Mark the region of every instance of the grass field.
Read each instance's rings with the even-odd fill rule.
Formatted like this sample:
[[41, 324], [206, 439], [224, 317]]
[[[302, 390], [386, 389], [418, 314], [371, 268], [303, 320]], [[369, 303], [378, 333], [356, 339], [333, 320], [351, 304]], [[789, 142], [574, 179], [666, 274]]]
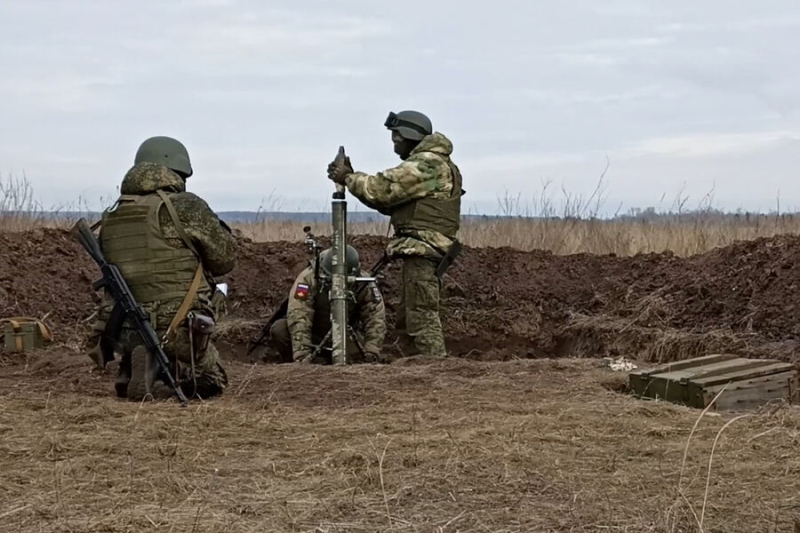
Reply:
[[[677, 199], [662, 213], [653, 212], [644, 215], [606, 218], [599, 217], [600, 205], [591, 201], [597, 196], [591, 195], [587, 200], [565, 193], [560, 202], [550, 199], [541, 200], [532, 207], [516, 198], [507, 196], [498, 201], [502, 217], [471, 218], [463, 222], [459, 237], [465, 244], [475, 247], [510, 247], [523, 250], [543, 249], [558, 254], [593, 253], [626, 256], [642, 253], [670, 251], [679, 256], [693, 255], [740, 240], [748, 240], [782, 234], [800, 232], [800, 216], [794, 214], [760, 213], [725, 214], [705, 207], [689, 212], [684, 211], [685, 199]], [[47, 213], [37, 201], [32, 187], [26, 179], [7, 176], [0, 180], [0, 231], [20, 231], [43, 226], [69, 227], [75, 217], [60, 217]], [[302, 240], [304, 223], [264, 219], [255, 222], [232, 224], [243, 236], [258, 241]], [[390, 229], [387, 223], [354, 223], [347, 228], [350, 234], [388, 235]], [[330, 235], [329, 224], [310, 224], [316, 235]], [[85, 203], [81, 198], [62, 210], [80, 213]]]
[[51, 350], [22, 364], [0, 365], [0, 472], [0, 518], [8, 531], [24, 532], [297, 532], [608, 532], [711, 533], [792, 532], [800, 523], [800, 412], [779, 403], [746, 416], [719, 415], [659, 402], [644, 402], [615, 391], [625, 379], [596, 360], [550, 360], [486, 363], [458, 360], [335, 368], [230, 364], [233, 387], [223, 398], [180, 409], [173, 401], [139, 405], [113, 399], [109, 374], [88, 373], [85, 356]]
[[[642, 253], [671, 251], [680, 256], [693, 255], [740, 240], [749, 240], [800, 231], [800, 217], [793, 215], [723, 215], [715, 213], [698, 213], [689, 215], [665, 215], [652, 219], [638, 218], [605, 220], [601, 219], [557, 218], [546, 219], [515, 217], [500, 219], [468, 220], [462, 226], [458, 237], [466, 244], [475, 247], [510, 247], [523, 250], [543, 249], [558, 254], [588, 253], [627, 256]], [[302, 239], [302, 223], [265, 221], [234, 225], [243, 235], [256, 241], [297, 240]], [[348, 228], [351, 234], [387, 235], [387, 224], [363, 223], [352, 225]], [[327, 225], [311, 224], [315, 234], [326, 235], [331, 232]]]

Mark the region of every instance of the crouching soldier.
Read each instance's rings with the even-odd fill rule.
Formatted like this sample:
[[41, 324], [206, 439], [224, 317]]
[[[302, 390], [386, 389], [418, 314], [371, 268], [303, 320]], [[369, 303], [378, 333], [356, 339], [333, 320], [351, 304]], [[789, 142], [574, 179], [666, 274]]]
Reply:
[[[170, 360], [171, 369], [186, 396], [206, 398], [222, 393], [227, 384], [227, 377], [216, 348], [209, 340], [217, 313], [212, 277], [229, 273], [235, 265], [236, 243], [230, 231], [200, 197], [186, 191], [186, 181], [193, 173], [188, 153], [179, 141], [166, 137], [155, 137], [144, 141], [136, 154], [133, 167], [125, 175], [120, 188], [121, 196], [102, 216], [99, 243], [107, 261], [117, 266], [138, 303], [144, 307], [159, 338], [164, 339], [163, 349]], [[172, 392], [160, 383], [160, 370], [155, 360], [144, 346], [140, 335], [130, 322], [114, 312], [115, 303], [107, 291], [101, 302], [90, 342], [96, 347], [89, 355], [101, 366], [114, 359], [115, 352], [122, 355], [115, 387], [118, 396], [139, 401], [147, 396], [167, 396]]]
[[[310, 362], [316, 364], [330, 364], [332, 358], [330, 333], [331, 328], [329, 295], [332, 269], [332, 249], [327, 249], [320, 254], [318, 266], [311, 265], [299, 274], [290, 292], [286, 318], [276, 321], [270, 331], [272, 342], [279, 352], [283, 361]], [[351, 288], [355, 298], [349, 303], [348, 316], [347, 360], [352, 361], [378, 362], [386, 331], [384, 301], [375, 282], [369, 282], [368, 286]], [[349, 275], [368, 277], [368, 273], [361, 271], [358, 252], [348, 244], [346, 251], [346, 263]], [[317, 350], [324, 339], [326, 344]], [[315, 351], [317, 356], [311, 358]]]

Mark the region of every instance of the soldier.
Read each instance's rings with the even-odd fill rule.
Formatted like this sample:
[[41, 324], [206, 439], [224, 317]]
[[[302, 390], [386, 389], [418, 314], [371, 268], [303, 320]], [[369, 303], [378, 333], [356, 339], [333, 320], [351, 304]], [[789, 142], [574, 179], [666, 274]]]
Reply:
[[[332, 249], [327, 249], [319, 255], [319, 273], [313, 264], [299, 274], [289, 294], [287, 317], [275, 322], [270, 331], [272, 341], [278, 350], [283, 361], [305, 361], [323, 340], [331, 328], [329, 295], [332, 266]], [[348, 333], [347, 346], [347, 359], [378, 362], [385, 335], [385, 309], [382, 296], [375, 282], [370, 282], [368, 286], [355, 291], [355, 300], [351, 302], [348, 311], [349, 320], [352, 325]], [[358, 252], [349, 244], [346, 249], [346, 263], [349, 275], [366, 277], [370, 274], [361, 271]], [[317, 364], [331, 363], [331, 343], [329, 338], [327, 344], [311, 362]]]
[[[212, 276], [224, 275], [232, 270], [235, 263], [236, 243], [229, 229], [200, 197], [186, 191], [186, 181], [193, 173], [187, 150], [179, 141], [168, 137], [153, 137], [143, 142], [136, 153], [133, 167], [126, 173], [120, 188], [121, 195], [114, 205], [103, 213], [99, 241], [106, 259], [120, 269], [136, 300], [150, 314], [153, 326], [160, 338], [165, 336], [164, 351], [174, 364], [177, 380], [188, 397], [195, 396], [206, 398], [222, 393], [227, 384], [227, 377], [216, 348], [205, 335], [188, 331], [187, 316], [196, 316], [212, 326], [218, 311], [216, 301], [212, 302]], [[122, 355], [115, 387], [118, 396], [138, 401], [157, 390], [158, 368], [156, 362], [142, 344], [140, 334], [126, 321], [120, 325], [112, 313], [115, 301], [106, 293], [101, 302], [90, 342], [97, 344], [89, 355], [101, 366], [113, 359], [115, 350]], [[159, 396], [169, 393], [162, 387]]]
[[444, 357], [446, 353], [439, 312], [441, 281], [435, 273], [438, 265], [455, 241], [460, 222], [460, 205], [463, 192], [460, 171], [450, 158], [453, 148], [451, 141], [440, 133], [434, 132], [429, 118], [415, 110], [389, 114], [384, 126], [390, 130], [395, 153], [403, 160], [398, 166], [373, 175], [354, 171], [348, 158], [338, 158], [328, 166], [328, 177], [335, 182], [346, 185], [351, 194], [368, 206], [390, 217], [395, 234], [387, 250], [391, 257], [403, 259], [402, 289], [397, 321], [398, 330], [410, 338], [416, 354]]

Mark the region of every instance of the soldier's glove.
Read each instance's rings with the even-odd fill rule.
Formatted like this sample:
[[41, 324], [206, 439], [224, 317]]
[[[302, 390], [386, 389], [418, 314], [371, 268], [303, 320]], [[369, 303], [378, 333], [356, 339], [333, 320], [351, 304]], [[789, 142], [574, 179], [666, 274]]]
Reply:
[[344, 185], [345, 181], [345, 176], [354, 172], [349, 157], [338, 157], [327, 166], [328, 178], [335, 183]]

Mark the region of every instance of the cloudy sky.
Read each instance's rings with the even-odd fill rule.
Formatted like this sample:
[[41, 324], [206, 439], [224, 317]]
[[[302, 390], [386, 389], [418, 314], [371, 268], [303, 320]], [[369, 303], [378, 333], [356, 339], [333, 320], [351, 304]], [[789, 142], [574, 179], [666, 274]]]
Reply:
[[107, 0], [1, 0], [0, 9], [0, 176], [26, 174], [45, 206], [64, 204], [82, 197], [93, 203], [113, 195], [141, 140], [152, 135], [174, 135], [189, 147], [196, 173], [188, 184], [217, 210], [272, 208], [318, 210], [326, 207], [331, 189], [324, 169], [342, 143], [357, 169], [373, 172], [397, 164], [383, 122], [388, 110], [417, 109], [431, 116], [435, 128], [454, 140], [454, 158], [465, 176], [466, 210], [496, 212], [499, 197], [519, 194], [528, 204], [541, 194], [544, 182], [557, 202], [562, 186], [573, 194], [590, 195], [608, 159], [604, 209], [670, 205], [677, 195], [688, 196], [687, 207], [696, 207], [711, 190], [715, 207], [770, 211], [779, 197], [782, 209], [800, 207], [800, 4], [795, 0], [727, 1], [717, 0], [558, 0], [407, 0], [400, 2], [313, 0], [298, 1], [220, 0], [125, 1]]

